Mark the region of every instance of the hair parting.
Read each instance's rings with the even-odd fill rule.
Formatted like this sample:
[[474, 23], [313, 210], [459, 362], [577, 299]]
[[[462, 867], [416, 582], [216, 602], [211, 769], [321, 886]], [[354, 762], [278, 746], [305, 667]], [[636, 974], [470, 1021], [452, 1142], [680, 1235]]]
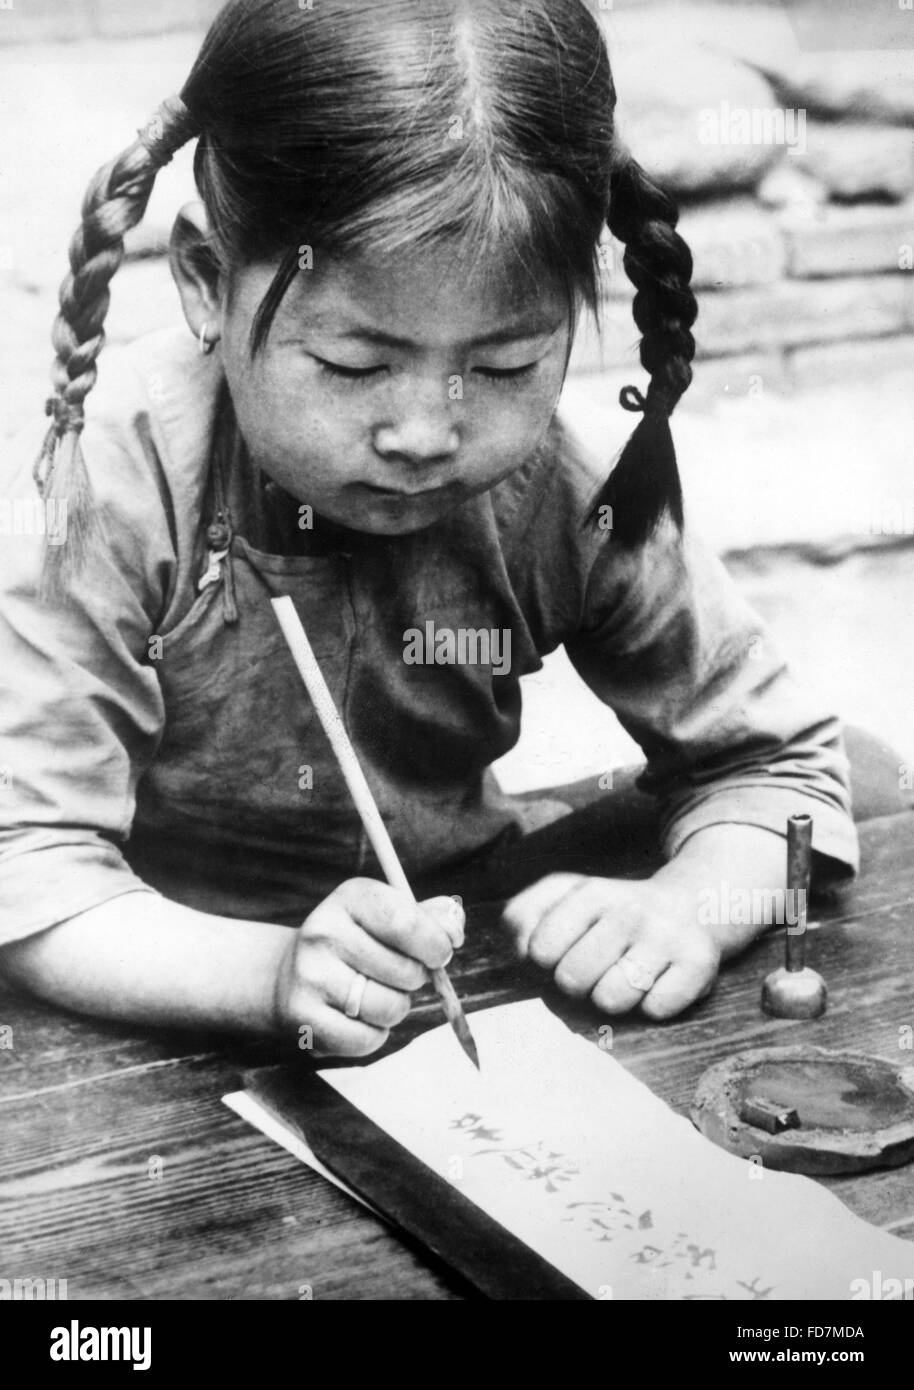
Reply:
[[312, 8], [297, 7], [288, 0], [230, 0], [216, 15], [179, 97], [165, 100], [132, 144], [96, 174], [86, 193], [52, 336], [55, 353], [51, 422], [34, 470], [41, 496], [65, 499], [70, 513], [67, 546], [47, 546], [42, 592], [61, 598], [67, 578], [102, 541], [80, 442], [86, 399], [95, 382], [113, 276], [124, 257], [124, 236], [144, 215], [158, 170], [184, 142], [197, 135], [193, 174], [209, 218], [214, 259], [227, 273], [256, 261], [276, 263], [273, 279], [251, 325], [251, 354], [263, 347], [308, 245], [316, 256], [382, 255], [447, 241], [457, 257], [526, 278], [532, 295], [545, 272], [565, 288], [574, 319], [581, 304], [599, 310], [599, 241], [606, 226], [625, 246], [624, 267], [636, 290], [633, 309], [649, 384], [645, 396], [627, 389], [621, 404], [643, 414], [594, 506], [613, 505], [613, 542], [629, 547], [643, 542], [666, 513], [681, 526], [682, 498], [668, 418], [691, 380], [696, 304], [690, 287], [691, 255], [677, 231], [675, 204], [619, 145], [614, 126], [616, 96], [603, 32], [584, 0], [365, 0], [322, 0]]

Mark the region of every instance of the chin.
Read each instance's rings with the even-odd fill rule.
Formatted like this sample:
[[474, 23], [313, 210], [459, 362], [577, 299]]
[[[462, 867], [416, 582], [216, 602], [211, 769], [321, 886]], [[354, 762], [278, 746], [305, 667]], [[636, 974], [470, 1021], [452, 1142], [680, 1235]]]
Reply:
[[332, 519], [354, 532], [379, 536], [407, 536], [432, 527], [442, 521], [468, 500], [465, 494], [447, 499], [433, 498], [423, 501], [411, 501], [394, 499], [369, 506], [358, 506], [351, 509], [347, 515], [334, 515]]
[[436, 510], [425, 515], [413, 515], [409, 517], [384, 517], [373, 515], [369, 517], [351, 517], [343, 523], [349, 530], [365, 534], [390, 537], [411, 535], [431, 527], [443, 520], [447, 512]]

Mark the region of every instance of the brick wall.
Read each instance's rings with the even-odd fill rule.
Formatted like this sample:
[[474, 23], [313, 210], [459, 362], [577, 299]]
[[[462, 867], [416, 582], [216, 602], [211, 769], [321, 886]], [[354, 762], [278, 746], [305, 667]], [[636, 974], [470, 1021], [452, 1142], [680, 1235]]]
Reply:
[[[854, 55], [850, 65], [800, 51], [790, 28], [777, 46], [767, 40], [768, 26], [796, 8], [791, 3], [709, 7], [682, 0], [654, 13], [658, 0], [613, 0], [611, 41], [627, 140], [641, 161], [681, 199], [684, 209], [680, 227], [694, 254], [700, 314], [696, 332], [700, 365], [693, 394], [749, 393], [756, 378], [783, 389], [914, 361], [914, 65], [889, 67], [885, 53]], [[0, 40], [45, 43], [88, 36], [98, 82], [114, 127], [128, 131], [137, 123], [119, 86], [103, 79], [115, 55], [133, 50], [129, 98], [137, 98], [142, 74], [163, 68], [161, 45], [150, 37], [173, 29], [200, 30], [223, 0], [10, 0], [0, 0]], [[151, 328], [175, 313], [161, 256], [176, 206], [193, 192], [186, 158], [184, 184], [157, 205], [128, 241], [132, 261], [118, 277], [110, 325], [112, 340]], [[619, 247], [609, 247], [610, 273], [607, 277], [605, 355], [591, 334], [583, 334], [573, 357], [574, 370], [583, 377], [632, 376], [636, 335]], [[801, 109], [804, 149], [704, 142], [700, 135], [703, 114], [742, 108]], [[55, 290], [63, 260], [32, 265], [24, 232], [7, 266], [34, 290]], [[181, 82], [197, 40], [189, 31], [166, 42], [179, 49], [167, 74], [155, 78], [143, 103]], [[51, 192], [43, 186], [17, 208], [14, 230], [50, 217]], [[26, 189], [33, 174], [31, 141], [21, 152], [18, 182]], [[86, 63], [75, 45], [56, 51], [62, 70]], [[765, 78], [753, 66], [760, 51], [767, 53]], [[56, 136], [45, 144], [46, 158], [57, 157]], [[135, 45], [99, 42], [133, 35]], [[120, 323], [121, 305], [130, 302], [130, 314]], [[74, 217], [69, 201], [61, 225]], [[0, 271], [4, 240], [0, 223]], [[19, 54], [26, 69], [33, 57]]]
[[[749, 196], [705, 201], [686, 210], [679, 226], [695, 257], [693, 282], [698, 294], [696, 393], [750, 394], [756, 380], [781, 391], [874, 373], [906, 363], [914, 370], [914, 197], [897, 206], [866, 204], [846, 207], [827, 205], [798, 212], [765, 209]], [[632, 293], [621, 265], [622, 247], [609, 243], [604, 343], [630, 344], [635, 332], [631, 312]], [[610, 360], [594, 334], [583, 334], [576, 347], [571, 368], [583, 377], [619, 373], [619, 381], [630, 378], [636, 358], [630, 349], [623, 359]]]
[[[139, 0], [0, 0], [0, 43], [47, 41], [67, 41], [90, 37], [123, 37], [163, 33], [206, 27], [225, 0], [155, 0], [154, 4]], [[608, 13], [652, 8], [671, 0], [590, 0], [592, 7]], [[742, 4], [758, 6], [786, 4], [789, 9], [805, 0], [741, 0]], [[711, 0], [711, 3], [728, 4], [731, 0]], [[685, 7], [690, 0], [677, 0]]]
[[156, 0], [153, 4], [140, 0], [0, 0], [0, 43], [57, 42], [96, 37], [123, 37], [160, 34], [185, 29], [205, 28], [224, 0]]

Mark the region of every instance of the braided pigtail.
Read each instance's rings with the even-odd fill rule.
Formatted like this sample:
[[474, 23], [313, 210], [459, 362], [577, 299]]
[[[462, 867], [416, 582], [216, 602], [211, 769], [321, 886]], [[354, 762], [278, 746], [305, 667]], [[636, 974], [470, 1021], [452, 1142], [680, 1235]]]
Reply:
[[619, 401], [626, 410], [642, 412], [643, 416], [620, 456], [591, 513], [591, 521], [601, 516], [600, 507], [611, 506], [613, 541], [626, 547], [637, 547], [649, 537], [666, 513], [681, 531], [683, 523], [682, 491], [668, 417], [691, 382], [695, 344], [691, 329], [697, 315], [697, 304], [690, 286], [693, 256], [675, 229], [679, 214], [673, 200], [626, 154], [611, 174], [608, 221], [609, 230], [625, 247], [623, 265], [636, 290], [632, 314], [641, 333], [640, 359], [651, 380], [645, 397], [633, 386], [624, 387]]
[[91, 550], [100, 543], [100, 530], [80, 444], [86, 397], [96, 381], [98, 356], [104, 344], [103, 326], [110, 302], [109, 283], [124, 258], [124, 234], [143, 218], [158, 171], [195, 132], [195, 123], [180, 97], [165, 100], [132, 145], [94, 175], [82, 204], [82, 222], [69, 247], [70, 272], [59, 289], [59, 311], [51, 334], [56, 357], [52, 372], [53, 394], [46, 403], [46, 413], [53, 418], [32, 472], [41, 499], [57, 499], [67, 510], [67, 545], [47, 544], [40, 591], [45, 599], [60, 599], [64, 596], [66, 571], [77, 572]]

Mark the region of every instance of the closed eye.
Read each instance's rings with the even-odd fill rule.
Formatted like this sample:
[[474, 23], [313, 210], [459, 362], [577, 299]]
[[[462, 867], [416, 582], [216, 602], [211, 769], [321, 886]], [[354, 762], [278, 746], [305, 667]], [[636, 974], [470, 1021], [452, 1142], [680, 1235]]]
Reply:
[[[313, 355], [315, 360], [323, 372], [348, 380], [362, 380], [379, 375], [388, 369], [383, 365], [360, 368], [348, 366]], [[475, 369], [478, 374], [491, 381], [517, 382], [532, 374], [539, 364], [539, 360], [513, 368], [479, 367]]]
[[476, 368], [477, 372], [485, 377], [495, 380], [516, 380], [524, 377], [532, 373], [540, 362], [536, 361], [516, 368], [502, 368], [480, 367]]
[[383, 365], [364, 368], [359, 368], [347, 366], [314, 356], [314, 359], [325, 372], [348, 379], [364, 379], [379, 374], [386, 369]]

